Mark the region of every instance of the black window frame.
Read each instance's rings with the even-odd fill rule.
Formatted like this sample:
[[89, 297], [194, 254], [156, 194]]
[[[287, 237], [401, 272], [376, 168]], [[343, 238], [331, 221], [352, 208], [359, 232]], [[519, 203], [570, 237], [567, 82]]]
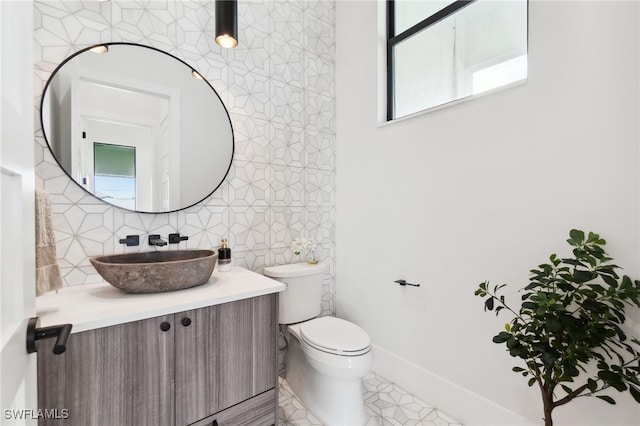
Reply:
[[395, 118], [394, 104], [395, 98], [394, 85], [395, 87], [394, 65], [395, 61], [393, 55], [394, 47], [406, 39], [450, 16], [454, 14], [463, 8], [477, 1], [478, 0], [457, 0], [398, 34], [395, 34], [395, 0], [387, 0], [386, 20], [387, 40], [387, 56], [386, 60], [387, 78], [387, 121], [393, 121]]

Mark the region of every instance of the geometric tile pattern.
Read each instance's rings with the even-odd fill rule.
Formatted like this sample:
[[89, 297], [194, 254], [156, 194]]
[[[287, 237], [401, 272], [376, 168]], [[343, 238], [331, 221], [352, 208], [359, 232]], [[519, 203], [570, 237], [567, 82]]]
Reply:
[[[460, 422], [449, 417], [438, 410], [422, 402], [396, 385], [373, 373], [369, 373], [362, 379], [363, 398], [365, 402], [366, 426], [391, 425], [462, 426]], [[320, 421], [309, 411], [295, 394], [284, 378], [280, 377], [279, 382], [279, 397], [278, 426], [302, 426], [323, 425]]]
[[[335, 0], [244, 0], [238, 3], [239, 46], [234, 49], [221, 49], [213, 40], [215, 10], [213, 1], [171, 0], [52, 1], [36, 0], [34, 4], [35, 157], [36, 185], [51, 194], [58, 258], [65, 285], [80, 285], [102, 280], [87, 260], [90, 256], [148, 249], [145, 236], [150, 233], [166, 234], [177, 231], [190, 237], [181, 248], [210, 248], [218, 246], [221, 238], [229, 239], [236, 264], [258, 271], [264, 266], [296, 260], [289, 247], [294, 237], [305, 236], [317, 242], [316, 257], [329, 264], [331, 273], [323, 289], [323, 314], [334, 313], [335, 195]], [[88, 195], [67, 177], [49, 153], [40, 127], [39, 108], [43, 88], [52, 71], [68, 56], [89, 45], [110, 41], [134, 42], [161, 49], [185, 61], [206, 77], [219, 94], [230, 113], [236, 142], [234, 161], [228, 176], [216, 192], [201, 203], [182, 211], [162, 214], [135, 213], [107, 205]], [[141, 246], [127, 248], [117, 242], [127, 234], [141, 234]]]

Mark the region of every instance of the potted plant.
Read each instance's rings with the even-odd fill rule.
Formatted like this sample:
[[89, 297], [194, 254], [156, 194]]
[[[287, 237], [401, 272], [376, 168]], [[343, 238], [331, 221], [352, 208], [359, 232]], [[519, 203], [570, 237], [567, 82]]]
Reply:
[[594, 396], [610, 404], [616, 404], [612, 396], [597, 394], [606, 389], [614, 389], [620, 392], [629, 391], [634, 400], [640, 403], [640, 341], [636, 338], [629, 338], [621, 327], [625, 320], [625, 307], [640, 307], [640, 281], [624, 276], [620, 277], [616, 271], [620, 268], [612, 263], [603, 248], [607, 242], [591, 231], [586, 237], [583, 231], [572, 229], [567, 241], [573, 248], [573, 257], [560, 258], [555, 254], [550, 255], [549, 263], [542, 264], [531, 271], [530, 283], [524, 287], [519, 310], [514, 310], [506, 303], [504, 295], [499, 294], [505, 284], [494, 286], [491, 290], [488, 280], [480, 284], [474, 295], [483, 297], [485, 310], [495, 311], [497, 316], [502, 309], [511, 312], [513, 319], [493, 338], [493, 342], [506, 345], [511, 356], [522, 360], [522, 364], [511, 369], [527, 379], [529, 386], [537, 385], [540, 390], [543, 404], [545, 426], [552, 426], [552, 410], [579, 397]]

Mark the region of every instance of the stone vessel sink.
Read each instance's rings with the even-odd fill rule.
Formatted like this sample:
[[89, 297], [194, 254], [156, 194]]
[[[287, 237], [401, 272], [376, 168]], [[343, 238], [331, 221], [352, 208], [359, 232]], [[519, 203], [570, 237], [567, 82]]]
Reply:
[[93, 257], [89, 259], [99, 274], [110, 284], [128, 293], [154, 293], [178, 290], [197, 286], [206, 283], [211, 276], [218, 257], [216, 252], [209, 250], [178, 250], [174, 251], [165, 251], [143, 252]]

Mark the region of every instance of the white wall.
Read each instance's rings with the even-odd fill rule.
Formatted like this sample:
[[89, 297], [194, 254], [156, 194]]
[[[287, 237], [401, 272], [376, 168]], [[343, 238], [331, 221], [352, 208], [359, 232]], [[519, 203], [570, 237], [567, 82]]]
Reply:
[[[566, 239], [571, 227], [597, 232], [608, 240], [608, 251], [632, 278], [640, 278], [639, 213], [639, 11], [638, 2], [530, 2], [529, 79], [526, 84], [386, 126], [378, 126], [378, 29], [378, 5], [373, 1], [337, 1], [336, 16], [337, 170], [336, 313], [365, 327], [377, 348], [375, 370], [467, 424], [540, 424], [541, 404], [537, 391], [509, 369], [517, 362], [490, 340], [510, 318], [482, 312], [482, 300], [472, 295], [480, 281], [507, 282], [513, 304], [520, 300], [515, 291], [528, 283], [528, 271], [546, 259], [550, 253], [568, 254]], [[617, 406], [583, 398], [555, 410], [554, 419], [562, 425], [633, 425], [640, 419], [640, 407], [629, 396], [615, 393]], [[423, 284], [420, 288], [404, 288], [392, 283], [398, 277]], [[640, 336], [640, 313], [628, 315], [635, 334]]]

